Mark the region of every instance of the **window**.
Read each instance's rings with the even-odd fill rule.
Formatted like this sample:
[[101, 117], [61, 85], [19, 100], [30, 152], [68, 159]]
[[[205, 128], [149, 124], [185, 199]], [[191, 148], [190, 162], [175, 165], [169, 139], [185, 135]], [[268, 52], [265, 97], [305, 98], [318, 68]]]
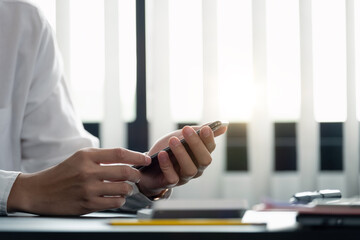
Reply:
[[170, 47], [170, 91], [171, 111], [173, 119], [177, 122], [185, 122], [200, 121], [202, 112], [203, 90], [203, 74], [202, 59], [203, 55], [202, 48], [202, 0], [171, 0], [169, 3], [169, 15]]
[[301, 88], [300, 75], [300, 39], [299, 4], [299, 0], [289, 0], [285, 1], [279, 0], [268, 0], [266, 5], [267, 11], [267, 68], [269, 92], [269, 108], [271, 118], [276, 121], [294, 121], [299, 119], [300, 113], [300, 93]]
[[300, 96], [301, 92], [300, 71], [300, 33], [299, 10], [299, 1], [295, 0], [284, 1], [278, 0], [268, 0], [266, 5], [267, 41], [267, 73], [269, 93], [269, 106], [270, 118], [275, 121], [274, 128], [274, 171], [296, 171], [297, 167], [296, 123], [294, 121], [299, 120], [300, 114]]
[[221, 117], [233, 122], [240, 122], [249, 121], [251, 117], [254, 98], [253, 79], [253, 72], [252, 15], [252, 0], [231, 0], [229, 1], [218, 1], [218, 71], [220, 110]]
[[320, 169], [323, 171], [330, 171], [343, 170], [343, 123], [320, 123], [320, 151], [321, 159], [320, 163], [321, 163]]
[[275, 171], [293, 171], [297, 170], [297, 150], [296, 145], [297, 147], [296, 136], [296, 123], [275, 123], [275, 168], [274, 166]]
[[[104, 58], [104, 2], [101, 0], [78, 0], [76, 1], [70, 1], [70, 17], [71, 21], [70, 34], [70, 55], [71, 64], [70, 77], [71, 87], [73, 94], [75, 107], [84, 122], [101, 122], [103, 118], [103, 92], [105, 59]], [[86, 11], [83, 10], [86, 5]]]
[[356, 86], [357, 105], [356, 103], [357, 109], [357, 118], [360, 122], [360, 1], [354, 1], [354, 27], [355, 41], [354, 39], [355, 45], [355, 66]]
[[241, 123], [230, 123], [228, 127], [227, 138], [227, 160], [226, 171], [247, 171], [248, 169], [247, 134], [247, 124]]
[[312, 1], [313, 37], [313, 67], [314, 89], [314, 101], [315, 119], [319, 122], [342, 122], [346, 120], [346, 32], [345, 1], [341, 0], [318, 0]]
[[94, 136], [98, 138], [100, 138], [100, 127], [99, 123], [83, 123], [84, 127], [86, 130], [87, 131]]
[[125, 121], [130, 122], [134, 121], [136, 117], [136, 80], [137, 76], [136, 47], [136, 0], [127, 0], [125, 1], [118, 1], [119, 19], [119, 45], [119, 77], [121, 108], [122, 116]]

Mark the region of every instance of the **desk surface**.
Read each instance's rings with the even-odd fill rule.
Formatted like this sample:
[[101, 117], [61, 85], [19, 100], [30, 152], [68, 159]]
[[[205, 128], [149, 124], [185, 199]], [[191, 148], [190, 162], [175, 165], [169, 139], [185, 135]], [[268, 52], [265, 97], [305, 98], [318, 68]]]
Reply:
[[[56, 217], [42, 217], [20, 214], [13, 215], [6, 217], [0, 217], [0, 239], [73, 239], [127, 239], [125, 240], [135, 239], [182, 239], [190, 240], [195, 239], [235, 239], [299, 239], [303, 240], [316, 239], [358, 239], [360, 235], [360, 229], [351, 228], [347, 229], [300, 229], [296, 224], [294, 220], [294, 213], [273, 213], [259, 216], [267, 219], [268, 223], [266, 226], [196, 226], [113, 226], [109, 225], [109, 221], [116, 218], [128, 217], [124, 215], [114, 214], [104, 214], [102, 213], [89, 215], [82, 217], [71, 218], [64, 217], [60, 218]], [[257, 212], [250, 217], [256, 217]]]

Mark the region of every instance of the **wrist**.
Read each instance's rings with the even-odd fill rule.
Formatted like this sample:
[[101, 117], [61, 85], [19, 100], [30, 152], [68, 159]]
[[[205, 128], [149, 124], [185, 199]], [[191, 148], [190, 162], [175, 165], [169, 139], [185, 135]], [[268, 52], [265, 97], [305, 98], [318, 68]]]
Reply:
[[34, 189], [28, 185], [32, 174], [30, 174], [20, 173], [17, 177], [11, 189], [7, 202], [7, 212], [28, 212], [31, 208], [30, 206], [34, 196], [30, 196], [29, 191], [33, 191]]

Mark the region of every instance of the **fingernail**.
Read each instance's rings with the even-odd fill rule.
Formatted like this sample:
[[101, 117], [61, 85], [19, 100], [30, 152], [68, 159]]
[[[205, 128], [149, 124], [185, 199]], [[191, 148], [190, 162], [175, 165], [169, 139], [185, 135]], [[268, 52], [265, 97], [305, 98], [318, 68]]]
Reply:
[[175, 146], [173, 147], [177, 147], [180, 143], [180, 141], [175, 137], [174, 137], [170, 139], [170, 145]]
[[209, 127], [205, 127], [202, 131], [203, 131], [203, 136], [207, 138], [208, 137], [210, 136], [211, 132], [210, 128]]
[[190, 127], [186, 127], [185, 129], [184, 127], [184, 134], [188, 136], [189, 138], [194, 132]]
[[151, 157], [147, 155], [145, 155], [145, 162], [146, 164], [150, 164], [151, 162]]

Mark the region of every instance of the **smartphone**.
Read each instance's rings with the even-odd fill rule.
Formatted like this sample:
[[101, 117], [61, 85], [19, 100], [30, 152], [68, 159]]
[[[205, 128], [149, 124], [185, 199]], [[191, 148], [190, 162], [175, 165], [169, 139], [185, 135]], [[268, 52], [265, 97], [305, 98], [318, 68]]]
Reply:
[[[158, 156], [159, 152], [150, 156], [152, 160], [151, 164], [147, 166], [136, 166], [135, 168], [139, 170], [144, 171], [155, 167], [160, 169], [158, 160]], [[213, 130], [211, 131], [215, 132], [217, 130], [222, 126], [227, 126], [228, 124], [228, 122], [222, 121], [215, 121], [207, 125]], [[192, 155], [192, 153], [189, 147], [184, 138], [180, 140], [183, 145], [190, 155]], [[171, 147], [168, 147], [161, 150], [167, 152], [171, 160], [172, 159], [174, 158], [174, 156], [170, 148]], [[201, 128], [196, 131], [197, 134], [201, 134], [200, 133]], [[173, 164], [177, 164], [178, 163], [173, 161]]]

